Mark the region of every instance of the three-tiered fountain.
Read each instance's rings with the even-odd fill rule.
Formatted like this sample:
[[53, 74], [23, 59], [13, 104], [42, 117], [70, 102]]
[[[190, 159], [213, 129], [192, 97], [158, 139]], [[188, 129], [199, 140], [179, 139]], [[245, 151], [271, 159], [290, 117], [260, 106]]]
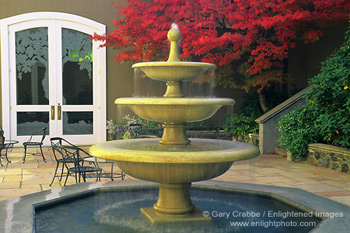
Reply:
[[179, 59], [177, 43], [181, 35], [175, 27], [168, 32], [168, 39], [172, 42], [168, 62], [146, 62], [134, 64], [132, 68], [139, 68], [151, 79], [162, 81], [166, 81], [167, 89], [164, 97], [156, 98], [120, 98], [115, 101], [116, 105], [128, 105], [137, 116], [152, 121], [163, 122], [163, 135], [161, 139], [140, 139], [120, 140], [98, 144], [91, 147], [90, 151], [93, 156], [116, 161], [117, 165], [129, 175], [139, 179], [157, 182], [159, 187], [158, 199], [154, 206], [142, 208], [141, 211], [153, 222], [199, 221], [210, 219], [203, 217], [201, 211], [195, 208], [191, 201], [189, 189], [192, 182], [214, 178], [224, 173], [230, 168], [234, 161], [250, 159], [259, 155], [259, 149], [253, 145], [238, 142], [208, 139], [193, 139], [189, 140], [186, 134], [186, 123], [201, 121], [209, 118], [215, 114], [218, 109], [224, 105], [233, 105], [235, 100], [224, 98], [185, 98], [181, 89], [181, 82], [186, 81], [192, 81], [200, 78], [205, 72], [217, 68], [214, 64], [194, 62], [183, 62]]

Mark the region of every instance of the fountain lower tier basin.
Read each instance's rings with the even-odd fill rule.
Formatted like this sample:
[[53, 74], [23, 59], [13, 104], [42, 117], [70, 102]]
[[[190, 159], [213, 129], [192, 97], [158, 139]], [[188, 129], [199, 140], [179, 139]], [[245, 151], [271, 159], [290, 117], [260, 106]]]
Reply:
[[206, 71], [215, 69], [216, 65], [208, 63], [179, 61], [171, 62], [158, 61], [160, 62], [147, 62], [137, 63], [132, 66], [132, 68], [139, 68], [151, 79], [161, 81], [178, 81], [176, 82], [184, 81], [188, 81], [195, 80], [201, 77]]
[[129, 140], [120, 140], [98, 144], [91, 147], [90, 152], [92, 156], [117, 161], [118, 166], [128, 174], [136, 178], [162, 183], [188, 183], [196, 181], [210, 179], [220, 175], [229, 169], [234, 161], [250, 159], [259, 155], [259, 149], [252, 145], [239, 142], [209, 139], [191, 139], [191, 144], [187, 145], [177, 146], [162, 145], [158, 143], [160, 139], [133, 139]]
[[224, 105], [232, 105], [235, 103], [233, 99], [223, 98], [160, 98], [118, 98], [115, 102], [115, 104], [122, 105], [127, 105], [138, 116], [147, 120], [161, 122], [174, 123], [178, 123], [193, 122], [205, 120], [209, 118], [215, 114], [219, 108], [220, 108]]

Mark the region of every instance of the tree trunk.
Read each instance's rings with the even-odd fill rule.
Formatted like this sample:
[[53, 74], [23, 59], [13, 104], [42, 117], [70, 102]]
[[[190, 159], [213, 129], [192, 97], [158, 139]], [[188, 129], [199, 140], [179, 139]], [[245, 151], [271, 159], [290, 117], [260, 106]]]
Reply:
[[265, 113], [269, 110], [266, 104], [266, 97], [263, 91], [259, 89], [258, 90], [259, 101], [262, 111]]

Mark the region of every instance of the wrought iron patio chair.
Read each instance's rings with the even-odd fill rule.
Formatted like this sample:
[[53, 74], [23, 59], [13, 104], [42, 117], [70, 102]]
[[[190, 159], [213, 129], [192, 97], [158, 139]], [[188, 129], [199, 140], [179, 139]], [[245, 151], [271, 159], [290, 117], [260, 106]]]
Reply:
[[5, 157], [8, 163], [12, 162], [8, 159], [8, 150], [13, 147], [14, 143], [15, 144], [19, 142], [15, 140], [5, 140], [4, 131], [1, 126], [0, 129], [0, 165], [3, 166], [2, 162], [1, 160], [3, 155]]
[[[3, 165], [1, 161], [2, 151], [4, 148], [5, 150], [4, 140], [5, 142], [4, 132], [2, 128], [0, 126], [0, 141], [1, 139], [0, 144], [0, 163], [2, 167]], [[7, 156], [6, 157], [7, 159]]]
[[[47, 128], [46, 126], [38, 131], [34, 132], [31, 136], [28, 141], [23, 143], [24, 148], [24, 152], [23, 163], [25, 163], [26, 156], [29, 155], [36, 155], [36, 153], [27, 153], [27, 149], [31, 147], [39, 147], [40, 149], [41, 155], [45, 163], [46, 163], [46, 159], [45, 158], [42, 149], [43, 142], [46, 136], [46, 132]], [[42, 136], [40, 141], [32, 141], [34, 135], [38, 135], [39, 132], [43, 132], [41, 134]]]
[[[51, 146], [55, 160], [56, 160], [56, 166], [53, 178], [49, 186], [51, 186], [53, 183], [55, 178], [58, 177], [60, 182], [62, 179], [63, 175], [65, 175], [68, 173], [64, 171], [66, 166], [65, 167], [65, 163], [69, 163], [73, 164], [75, 163], [75, 159], [73, 158], [69, 158], [63, 159], [63, 158], [60, 153], [56, 152], [55, 148], [59, 146], [65, 146], [63, 145], [69, 146], [73, 148], [76, 147], [75, 145], [60, 137], [52, 137], [54, 138], [50, 138]], [[61, 164], [61, 171], [58, 175], [58, 170], [60, 166]]]
[[[2, 155], [2, 151], [6, 149], [5, 146], [4, 142], [5, 142], [4, 132], [2, 128], [0, 126], [0, 141], [1, 139], [0, 144], [0, 163], [2, 167], [3, 165], [1, 159]], [[8, 162], [7, 154], [6, 152], [6, 158]]]
[[[72, 144], [61, 138], [53, 138], [57, 140], [53, 140], [51, 145], [54, 152], [55, 158], [58, 158], [58, 153], [63, 162], [57, 162], [55, 173], [52, 181], [50, 185], [52, 184], [55, 177], [59, 177], [61, 178], [63, 174], [63, 169], [61, 175], [57, 175], [57, 171], [60, 163], [66, 168], [66, 178], [64, 183], [64, 187], [65, 186], [69, 176], [74, 176], [77, 183], [81, 183], [81, 177], [85, 183], [86, 181], [87, 173], [96, 173], [96, 181], [100, 180], [102, 169], [98, 167], [97, 163], [92, 163], [91, 162], [92, 166], [85, 166], [84, 163], [83, 157], [91, 157], [88, 153], [82, 149]], [[61, 143], [65, 142], [66, 144]]]

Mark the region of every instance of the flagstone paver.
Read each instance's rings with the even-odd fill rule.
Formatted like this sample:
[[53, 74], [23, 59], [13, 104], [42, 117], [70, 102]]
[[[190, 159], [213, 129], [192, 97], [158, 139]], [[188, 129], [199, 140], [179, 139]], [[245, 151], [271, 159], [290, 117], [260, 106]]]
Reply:
[[16, 189], [20, 188], [21, 184], [21, 182], [19, 181], [17, 182], [6, 182], [8, 183], [1, 182], [0, 184], [0, 188], [2, 194], [4, 192], [1, 190], [8, 189]]
[[22, 176], [20, 175], [14, 175], [10, 176], [4, 177], [3, 183], [19, 182], [22, 181]]
[[[214, 179], [219, 180], [235, 182], [249, 183], [298, 188], [302, 189], [350, 206], [350, 174], [339, 173], [325, 168], [314, 167], [304, 162], [295, 162], [287, 161], [285, 157], [273, 154], [262, 155], [251, 160], [235, 162], [231, 168], [224, 174]], [[48, 186], [51, 182], [56, 164], [50, 147], [44, 147], [44, 154], [47, 161], [45, 164], [40, 155], [32, 156], [28, 156], [25, 163], [23, 165], [23, 148], [15, 148], [10, 152], [8, 156], [11, 161], [8, 165], [6, 159], [2, 159], [4, 166], [0, 168], [0, 200], [4, 200], [63, 186], [65, 176], [60, 183], [56, 178], [52, 186]], [[67, 183], [69, 185], [75, 184], [75, 178], [69, 177]], [[109, 171], [110, 167], [108, 164], [100, 164], [105, 171]], [[126, 176], [125, 180], [134, 180], [134, 177]], [[95, 178], [88, 178], [88, 182], [94, 182]], [[102, 177], [101, 181], [111, 180]], [[116, 182], [124, 182], [120, 179], [115, 179]], [[120, 170], [116, 165], [114, 170]], [[88, 151], [88, 146], [84, 149]]]

